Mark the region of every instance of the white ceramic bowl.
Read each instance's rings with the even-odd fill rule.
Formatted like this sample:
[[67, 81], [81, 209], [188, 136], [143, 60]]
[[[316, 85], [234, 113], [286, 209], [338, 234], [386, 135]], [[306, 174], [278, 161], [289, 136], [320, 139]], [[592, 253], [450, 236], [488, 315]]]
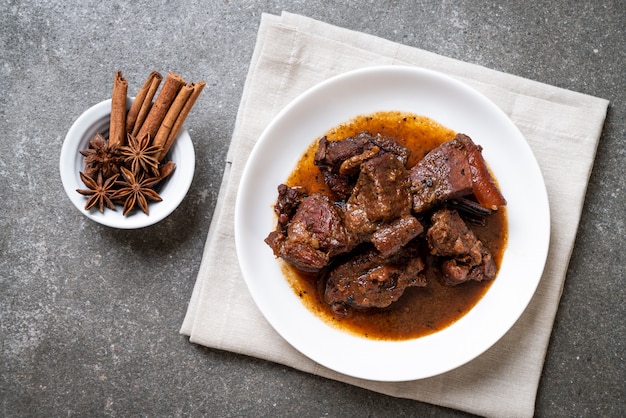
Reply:
[[169, 157], [176, 165], [174, 172], [160, 185], [159, 194], [163, 200], [159, 202], [149, 202], [149, 214], [147, 215], [140, 210], [135, 210], [125, 216], [122, 213], [122, 208], [118, 206], [115, 211], [106, 208], [103, 214], [96, 207], [85, 211], [86, 198], [75, 190], [87, 188], [80, 179], [79, 172], [84, 171], [83, 156], [78, 152], [88, 148], [89, 141], [93, 139], [97, 132], [108, 138], [111, 106], [111, 99], [95, 104], [82, 114], [69, 129], [62, 147], [60, 158], [60, 174], [65, 191], [76, 208], [86, 216], [94, 221], [107, 226], [122, 229], [135, 229], [152, 225], [164, 219], [176, 209], [185, 196], [191, 184], [195, 168], [195, 152], [188, 131], [183, 128], [169, 152]]

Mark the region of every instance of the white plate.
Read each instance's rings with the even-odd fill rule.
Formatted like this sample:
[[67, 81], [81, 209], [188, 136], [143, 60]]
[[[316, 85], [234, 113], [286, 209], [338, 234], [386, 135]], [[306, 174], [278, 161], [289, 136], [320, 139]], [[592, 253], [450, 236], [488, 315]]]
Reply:
[[[282, 337], [302, 353], [323, 366], [353, 377], [381, 381], [404, 381], [430, 377], [456, 368], [472, 360], [497, 342], [514, 324], [528, 305], [540, 281], [548, 251], [550, 224], [547, 194], [540, 170], [532, 151], [520, 132], [508, 117], [486, 97], [464, 84], [443, 74], [411, 67], [388, 66], [361, 69], [334, 77], [305, 92], [281, 111], [265, 130], [256, 144], [243, 171], [235, 212], [235, 234], [237, 251], [242, 272], [253, 298], [267, 320]], [[281, 272], [279, 264], [263, 240], [275, 227], [275, 216], [272, 210], [277, 194], [277, 186], [286, 180], [301, 155], [312, 142], [330, 129], [359, 115], [392, 110], [404, 111], [426, 116], [457, 132], [465, 133], [484, 148], [483, 154], [494, 173], [508, 204], [509, 239], [498, 276], [486, 294], [470, 312], [449, 327], [434, 334], [412, 340], [396, 342], [368, 340], [334, 328], [309, 311], [295, 294]]]

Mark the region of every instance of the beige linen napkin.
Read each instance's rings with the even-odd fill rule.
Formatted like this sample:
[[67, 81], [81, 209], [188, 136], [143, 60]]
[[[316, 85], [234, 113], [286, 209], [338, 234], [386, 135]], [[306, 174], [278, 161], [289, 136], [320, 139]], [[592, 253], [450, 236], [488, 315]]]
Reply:
[[[238, 114], [223, 181], [196, 283], [181, 331], [194, 343], [257, 357], [389, 395], [427, 402], [486, 416], [532, 416], [539, 379], [581, 213], [587, 183], [608, 105], [607, 101], [491, 70], [292, 14], [284, 13], [280, 16], [263, 15]], [[233, 234], [234, 205], [241, 173], [254, 143], [274, 116], [294, 98], [308, 88], [334, 75], [361, 67], [384, 64], [413, 65], [443, 72], [459, 79], [479, 90], [503, 109], [520, 129], [534, 151], [544, 175], [551, 205], [552, 231], [548, 260], [538, 289], [528, 308], [510, 331], [488, 351], [466, 365], [444, 374], [423, 380], [395, 383], [364, 381], [336, 373], [317, 364], [299, 353], [281, 338], [265, 320], [250, 296], [239, 269]]]

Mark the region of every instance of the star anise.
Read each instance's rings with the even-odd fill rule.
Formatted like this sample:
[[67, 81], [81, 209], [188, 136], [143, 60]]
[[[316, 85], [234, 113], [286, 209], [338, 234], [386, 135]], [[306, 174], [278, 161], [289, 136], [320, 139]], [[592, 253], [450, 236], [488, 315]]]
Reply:
[[163, 180], [173, 173], [176, 167], [176, 164], [172, 161], [167, 161], [165, 162], [159, 166], [159, 174], [157, 177], [161, 180]]
[[131, 170], [134, 175], [138, 176], [142, 171], [150, 175], [158, 176], [159, 170], [159, 162], [156, 156], [161, 152], [162, 148], [154, 145], [150, 145], [150, 136], [144, 136], [140, 139], [130, 133], [128, 136], [128, 145], [120, 148], [120, 153], [124, 162]]
[[79, 152], [84, 156], [85, 168], [84, 173], [91, 178], [97, 178], [98, 173], [102, 173], [104, 178], [108, 178], [119, 173], [120, 158], [116, 147], [110, 147], [108, 141], [102, 137], [98, 132], [95, 136], [89, 143], [89, 148]]
[[144, 179], [137, 177], [129, 170], [122, 166], [120, 168], [124, 181], [118, 181], [117, 184], [121, 186], [111, 197], [113, 199], [124, 199], [123, 212], [124, 216], [137, 205], [138, 205], [145, 214], [148, 215], [148, 200], [155, 201], [162, 201], [162, 198], [151, 188], [161, 180], [159, 177], [152, 177]]
[[119, 175], [116, 174], [103, 181], [103, 177], [102, 172], [98, 172], [96, 181], [82, 172], [80, 172], [80, 177], [83, 182], [89, 189], [77, 189], [76, 191], [81, 194], [86, 196], [90, 196], [87, 201], [85, 206], [85, 210], [88, 210], [97, 205], [99, 211], [103, 214], [105, 206], [112, 210], [116, 210], [111, 198], [114, 191], [110, 188], [113, 186]]

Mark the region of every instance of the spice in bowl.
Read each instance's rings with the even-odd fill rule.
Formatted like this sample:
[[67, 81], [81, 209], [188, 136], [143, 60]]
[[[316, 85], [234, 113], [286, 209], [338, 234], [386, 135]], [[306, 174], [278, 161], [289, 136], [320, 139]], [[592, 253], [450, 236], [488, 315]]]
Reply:
[[84, 210], [96, 208], [102, 213], [107, 209], [116, 210], [116, 205], [122, 206], [124, 217], [136, 208], [149, 215], [149, 202], [163, 201], [157, 190], [162, 181], [175, 171], [176, 164], [167, 158], [169, 151], [173, 146], [186, 118], [206, 84], [204, 81], [197, 83], [187, 82], [179, 75], [171, 72], [167, 74], [160, 92], [153, 101], [163, 78], [160, 73], [153, 71], [140, 89], [130, 107], [127, 106], [128, 84], [121, 71], [117, 71], [114, 78], [108, 139], [98, 131], [90, 141], [87, 149], [80, 150], [85, 166], [79, 177], [87, 188], [75, 190], [87, 198]]

